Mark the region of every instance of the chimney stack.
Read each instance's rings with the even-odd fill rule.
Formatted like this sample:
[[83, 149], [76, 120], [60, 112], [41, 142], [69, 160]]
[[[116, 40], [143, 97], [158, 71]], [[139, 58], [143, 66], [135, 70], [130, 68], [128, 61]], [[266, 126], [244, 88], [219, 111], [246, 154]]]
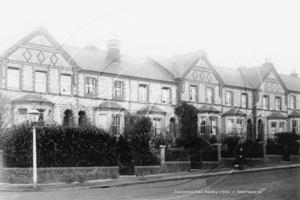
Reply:
[[116, 39], [110, 39], [107, 43], [107, 59], [108, 57], [111, 61], [116, 62], [120, 62], [121, 58], [120, 47], [120, 42], [121, 44], [120, 40]]
[[290, 76], [295, 77], [297, 78], [298, 76], [298, 74], [295, 68], [293, 69], [292, 70], [292, 74], [291, 72]]

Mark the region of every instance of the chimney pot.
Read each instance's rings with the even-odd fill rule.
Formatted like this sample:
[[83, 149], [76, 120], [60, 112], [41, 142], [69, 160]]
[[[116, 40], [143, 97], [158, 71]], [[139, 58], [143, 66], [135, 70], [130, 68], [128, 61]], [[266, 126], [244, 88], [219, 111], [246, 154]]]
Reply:
[[298, 77], [298, 74], [296, 69], [294, 69], [296, 68], [292, 69], [292, 73], [289, 75], [293, 77]]
[[107, 59], [108, 57], [111, 61], [116, 62], [120, 62], [121, 57], [120, 48], [120, 44], [121, 44], [120, 40], [116, 39], [110, 39], [107, 43]]

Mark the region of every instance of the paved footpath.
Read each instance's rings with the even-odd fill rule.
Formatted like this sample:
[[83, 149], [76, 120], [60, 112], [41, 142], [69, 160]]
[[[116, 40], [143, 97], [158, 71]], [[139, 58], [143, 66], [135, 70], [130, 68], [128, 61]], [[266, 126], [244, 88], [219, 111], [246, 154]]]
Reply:
[[227, 168], [208, 170], [201, 169], [197, 170], [192, 170], [189, 172], [183, 172], [163, 174], [152, 175], [144, 176], [121, 176], [117, 179], [109, 179], [88, 181], [81, 183], [76, 182], [71, 184], [60, 183], [50, 184], [38, 184], [38, 188], [33, 188], [31, 184], [16, 184], [0, 183], [0, 192], [26, 192], [41, 191], [64, 190], [69, 190], [88, 189], [99, 188], [120, 187], [143, 184], [157, 183], [158, 182], [175, 181], [188, 179], [205, 178], [215, 176], [222, 176], [234, 174], [247, 173], [263, 171], [269, 171], [282, 169], [295, 168], [300, 168], [300, 164], [283, 164], [281, 165], [270, 165], [251, 167], [245, 167], [244, 170], [239, 170]]

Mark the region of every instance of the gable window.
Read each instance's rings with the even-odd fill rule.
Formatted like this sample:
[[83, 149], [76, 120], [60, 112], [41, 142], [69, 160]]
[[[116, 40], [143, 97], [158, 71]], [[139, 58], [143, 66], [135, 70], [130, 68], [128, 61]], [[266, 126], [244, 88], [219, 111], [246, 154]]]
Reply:
[[139, 85], [139, 100], [142, 101], [147, 101], [148, 97], [147, 98], [148, 89], [147, 85]]
[[209, 103], [213, 103], [213, 88], [206, 88], [206, 102]]
[[123, 98], [123, 82], [119, 81], [116, 81], [114, 84], [114, 97], [117, 98]]
[[247, 94], [242, 94], [241, 99], [241, 107], [243, 108], [247, 108]]
[[93, 95], [95, 94], [96, 86], [96, 79], [94, 78], [86, 78], [86, 94], [89, 95]]
[[197, 98], [197, 86], [190, 86], [190, 101], [191, 101], [195, 102]]
[[276, 133], [277, 125], [277, 123], [275, 122], [271, 122], [271, 131], [270, 138], [274, 138], [274, 134]]
[[170, 88], [167, 87], [163, 87], [162, 90], [162, 103], [170, 103]]
[[215, 117], [210, 117], [210, 134], [212, 135], [216, 135], [217, 129], [217, 118]]
[[236, 129], [237, 127], [237, 132], [238, 134], [242, 134], [243, 129], [244, 125], [244, 120], [240, 119], [237, 119], [237, 125]]
[[35, 91], [38, 92], [46, 92], [46, 86], [47, 76], [46, 72], [42, 72], [36, 71], [35, 74]]
[[160, 118], [153, 118], [153, 122], [154, 130], [155, 134], [160, 134], [161, 133], [162, 123], [162, 119]]
[[112, 115], [112, 131], [113, 135], [117, 135], [117, 137], [120, 133], [121, 117], [121, 115]]
[[70, 95], [71, 93], [71, 75], [61, 75], [61, 94], [63, 94]]
[[227, 134], [232, 135], [233, 134], [234, 124], [234, 120], [232, 119], [228, 119], [227, 122]]
[[281, 109], [281, 98], [280, 97], [276, 97], [275, 100], [275, 109], [276, 111], [280, 111]]
[[10, 88], [16, 89], [20, 89], [20, 73], [19, 69], [15, 68], [8, 68], [7, 71], [7, 87]]
[[269, 108], [269, 97], [267, 96], [263, 96], [263, 109], [264, 109], [268, 110]]
[[200, 132], [201, 134], [205, 134], [206, 132], [206, 117], [201, 117], [200, 122]]
[[294, 96], [290, 96], [290, 108], [292, 109], [296, 109], [296, 97]]
[[226, 91], [226, 95], [225, 93], [226, 97], [225, 101], [226, 99], [225, 105], [228, 106], [232, 106], [232, 99], [233, 101], [232, 96], [233, 96], [231, 91]]
[[298, 134], [297, 127], [298, 129], [297, 120], [292, 120], [292, 133], [294, 133]]

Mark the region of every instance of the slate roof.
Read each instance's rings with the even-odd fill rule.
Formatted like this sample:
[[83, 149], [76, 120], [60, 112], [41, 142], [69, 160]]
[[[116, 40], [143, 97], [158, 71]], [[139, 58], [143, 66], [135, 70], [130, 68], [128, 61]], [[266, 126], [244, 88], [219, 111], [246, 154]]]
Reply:
[[286, 86], [288, 90], [299, 92], [300, 92], [300, 78], [287, 75], [280, 74], [280, 76], [282, 80]]
[[202, 106], [202, 107], [198, 109], [198, 113], [205, 113], [216, 114], [221, 112], [221, 111], [211, 106]]
[[269, 116], [266, 117], [269, 119], [286, 119], [288, 118], [284, 115], [280, 113], [276, 112], [272, 112]]
[[246, 82], [253, 88], [258, 88], [261, 84], [263, 79], [267, 76], [271, 69], [272, 69], [273, 65], [272, 65], [267, 64], [259, 67], [245, 68], [239, 68], [239, 70], [241, 74], [242, 79], [247, 81]]
[[113, 101], [105, 101], [103, 102], [97, 107], [101, 109], [102, 108], [111, 109], [115, 109], [119, 110], [126, 109], [117, 103]]
[[156, 106], [152, 105], [151, 106], [147, 106], [142, 108], [137, 112], [140, 113], [147, 113], [151, 114], [155, 113], [160, 114], [166, 114], [166, 112]]
[[72, 58], [77, 64], [81, 68], [85, 70], [95, 71], [100, 72], [109, 73], [119, 75], [123, 75], [142, 78], [175, 82], [174, 78], [170, 75], [165, 72], [153, 63], [150, 59], [144, 58], [139, 58], [131, 56], [126, 55], [122, 55], [120, 63], [116, 62], [112, 62], [111, 60], [107, 58], [107, 53], [104, 51], [96, 51], [88, 50], [83, 48], [67, 46], [63, 46], [63, 48]]
[[28, 94], [26, 95], [25, 95], [16, 99], [13, 100], [13, 102], [25, 102], [36, 103], [40, 104], [43, 103], [47, 103], [52, 104], [52, 102], [45, 98], [40, 95]]
[[290, 118], [300, 118], [300, 113], [298, 111], [294, 110], [287, 116]]
[[231, 109], [227, 112], [222, 115], [225, 116], [230, 116], [241, 117], [245, 117], [246, 115], [246, 114], [237, 108], [233, 108]]

